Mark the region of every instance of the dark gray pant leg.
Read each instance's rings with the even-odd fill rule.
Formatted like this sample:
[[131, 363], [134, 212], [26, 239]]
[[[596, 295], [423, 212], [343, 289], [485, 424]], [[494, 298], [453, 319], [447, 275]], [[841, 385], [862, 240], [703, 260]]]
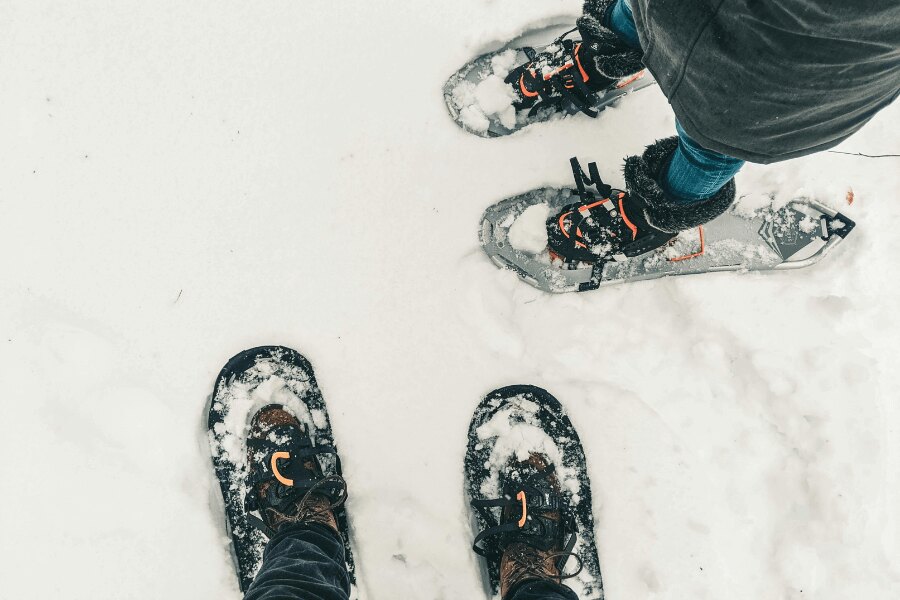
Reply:
[[349, 577], [344, 560], [344, 548], [340, 537], [326, 526], [311, 523], [311, 525], [290, 525], [283, 527], [276, 536], [271, 539], [266, 547], [261, 568], [246, 594], [243, 600], [348, 600], [350, 589]]
[[569, 588], [563, 585], [552, 582], [542, 581], [531, 581], [523, 584], [517, 588], [514, 588], [508, 596], [507, 600], [579, 600], [576, 594]]

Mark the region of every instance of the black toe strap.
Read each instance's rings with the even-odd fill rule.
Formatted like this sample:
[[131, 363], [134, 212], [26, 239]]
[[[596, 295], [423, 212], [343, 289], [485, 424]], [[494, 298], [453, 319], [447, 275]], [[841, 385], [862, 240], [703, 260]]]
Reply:
[[[512, 538], [538, 546], [552, 546], [555, 538], [560, 535], [563, 539], [563, 552], [569, 552], [574, 545], [577, 536], [573, 519], [570, 515], [569, 503], [557, 493], [547, 493], [532, 485], [522, 482], [507, 490], [503, 498], [489, 499], [473, 499], [470, 503], [488, 527], [477, 534], [473, 542], [473, 550], [480, 555], [487, 557], [497, 553], [497, 541], [503, 537]], [[506, 511], [510, 508], [520, 508], [520, 510]], [[555, 512], [553, 519], [548, 515]], [[504, 512], [508, 515], [504, 521]], [[499, 508], [499, 515], [494, 514]]]

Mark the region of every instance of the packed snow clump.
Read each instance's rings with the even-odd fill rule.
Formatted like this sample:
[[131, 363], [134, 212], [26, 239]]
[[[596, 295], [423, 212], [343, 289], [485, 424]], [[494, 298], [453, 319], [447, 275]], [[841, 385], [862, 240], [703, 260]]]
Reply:
[[313, 414], [301, 399], [310, 389], [305, 374], [300, 368], [288, 365], [280, 366], [281, 372], [275, 374], [269, 361], [259, 361], [248, 372], [246, 381], [223, 383], [216, 393], [214, 408], [224, 411], [224, 419], [214, 427], [213, 440], [218, 454], [222, 454], [236, 466], [234, 485], [244, 486], [247, 453], [246, 438], [252, 418], [260, 408], [270, 404], [281, 404], [312, 432], [324, 428], [327, 423], [324, 413], [317, 410]]
[[507, 401], [508, 405], [499, 411], [477, 429], [478, 441], [494, 440], [489, 458], [484, 466], [490, 472], [490, 476], [483, 482], [480, 491], [486, 497], [499, 497], [502, 492], [499, 481], [500, 472], [506, 469], [513, 459], [521, 462], [527, 460], [532, 453], [545, 456], [555, 467], [561, 486], [572, 494], [573, 502], [579, 502], [580, 483], [575, 470], [565, 464], [562, 452], [552, 438], [544, 431], [536, 414], [539, 409], [538, 404], [523, 396], [517, 396]]
[[510, 228], [508, 234], [509, 242], [515, 249], [533, 254], [539, 254], [547, 248], [548, 240], [546, 222], [549, 216], [549, 206], [544, 203], [529, 206], [515, 221]]
[[491, 57], [491, 72], [476, 84], [464, 79], [452, 90], [452, 100], [459, 110], [460, 119], [464, 126], [474, 131], [483, 132], [489, 128], [491, 119], [499, 121], [505, 128], [512, 129], [516, 124], [516, 114], [513, 106], [516, 96], [511, 87], [504, 80], [515, 65], [517, 52], [511, 49]]

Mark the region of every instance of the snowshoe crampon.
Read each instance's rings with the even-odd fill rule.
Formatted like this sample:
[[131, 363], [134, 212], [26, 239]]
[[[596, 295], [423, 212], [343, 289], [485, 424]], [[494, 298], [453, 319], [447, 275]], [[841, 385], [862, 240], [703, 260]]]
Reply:
[[[484, 534], [504, 529], [501, 504], [531, 502], [522, 495], [508, 498], [504, 497], [503, 482], [511, 460], [524, 461], [531, 455], [537, 454], [547, 458], [559, 482], [561, 503], [566, 509], [553, 508], [575, 533], [573, 546], [565, 551], [576, 554], [562, 566], [561, 573], [574, 575], [563, 579], [562, 583], [573, 589], [582, 600], [603, 600], [603, 587], [595, 540], [591, 490], [586, 468], [585, 457], [578, 435], [559, 402], [544, 389], [527, 385], [516, 385], [502, 388], [488, 394], [476, 408], [469, 430], [465, 467], [466, 487], [472, 515], [477, 551], [484, 556], [490, 595], [499, 597], [500, 583], [501, 536]], [[523, 506], [519, 524], [513, 517], [512, 527], [523, 527], [527, 514]]]
[[[604, 108], [628, 93], [653, 85], [655, 81], [646, 69], [620, 79], [600, 89], [587, 88], [582, 83], [582, 77], [573, 76], [583, 71], [578, 63], [578, 42], [565, 37], [571, 32], [560, 26], [536, 29], [514, 40], [499, 50], [482, 55], [466, 65], [449, 78], [444, 87], [444, 95], [450, 115], [459, 126], [469, 132], [482, 137], [496, 137], [510, 134], [531, 124], [559, 119], [578, 112], [594, 116]], [[518, 89], [526, 96], [537, 95], [515, 77], [518, 70], [527, 69], [541, 53], [566, 53], [567, 58], [557, 70], [562, 69], [564, 78], [555, 77], [556, 88], [561, 96], [554, 93], [553, 98], [542, 98], [525, 110], [518, 104], [523, 100]]]
[[484, 214], [479, 228], [480, 242], [485, 252], [498, 267], [512, 270], [525, 282], [544, 291], [558, 293], [585, 291], [625, 282], [655, 279], [668, 276], [727, 271], [760, 271], [797, 269], [815, 264], [833, 250], [854, 229], [855, 223], [844, 215], [812, 199], [796, 199], [779, 209], [765, 208], [746, 216], [733, 209], [701, 227], [679, 233], [667, 246], [631, 258], [620, 255], [592, 263], [567, 261], [552, 256], [547, 248], [546, 220], [580, 198], [576, 189], [543, 188], [504, 200], [488, 208]]
[[[272, 404], [280, 404], [302, 423], [317, 446], [335, 446], [327, 409], [309, 362], [293, 349], [279, 346], [266, 346], [243, 351], [229, 360], [218, 376], [208, 404], [207, 435], [216, 476], [220, 485], [233, 557], [241, 591], [245, 593], [258, 571], [267, 539], [264, 534], [250, 523], [245, 505], [248, 478], [247, 449], [247, 435], [253, 415], [262, 407]], [[334, 513], [345, 547], [345, 557], [352, 584], [351, 597], [356, 597], [354, 561], [349, 539], [346, 512], [341, 506]], [[340, 463], [335, 455], [321, 455], [319, 462], [325, 476], [340, 475]]]

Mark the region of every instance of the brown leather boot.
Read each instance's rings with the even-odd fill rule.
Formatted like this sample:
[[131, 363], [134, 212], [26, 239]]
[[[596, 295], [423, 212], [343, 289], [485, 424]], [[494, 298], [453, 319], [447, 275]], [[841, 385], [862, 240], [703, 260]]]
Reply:
[[[550, 548], [542, 549], [523, 542], [512, 542], [503, 548], [503, 553], [500, 558], [500, 597], [505, 599], [510, 590], [528, 581], [543, 580], [559, 581], [558, 553], [562, 551], [561, 540]], [[548, 487], [555, 493], [559, 493], [559, 480], [553, 467], [547, 457], [542, 454], [532, 453], [526, 462], [510, 461], [509, 469], [517, 473], [528, 472], [540, 475]], [[522, 519], [522, 509], [518, 507], [506, 507], [503, 511], [504, 520]], [[543, 517], [559, 523], [559, 511], [548, 511]]]
[[[577, 573], [561, 574], [575, 541], [574, 522], [568, 510], [555, 469], [546, 456], [533, 452], [526, 461], [511, 460], [506, 472], [502, 474], [504, 495], [509, 500], [502, 509], [500, 523], [495, 530], [497, 536], [497, 548], [500, 553], [499, 573], [501, 598], [507, 598], [509, 593], [520, 585], [530, 581], [543, 580], [558, 582]], [[492, 537], [491, 532], [486, 532], [488, 537]]]
[[500, 569], [501, 598], [506, 598], [509, 591], [528, 581], [541, 580], [560, 581], [559, 570], [556, 563], [558, 558], [553, 551], [542, 551], [523, 543], [511, 543], [504, 551], [501, 558]]
[[346, 499], [346, 484], [340, 476], [324, 477], [315, 454], [332, 452], [331, 448], [317, 448], [313, 446], [304, 426], [282, 406], [273, 404], [260, 409], [252, 420], [248, 437], [248, 463], [250, 467], [250, 487], [247, 500], [248, 510], [257, 510], [269, 535], [273, 534], [287, 523], [313, 523], [325, 525], [335, 532], [339, 532], [334, 512]]

